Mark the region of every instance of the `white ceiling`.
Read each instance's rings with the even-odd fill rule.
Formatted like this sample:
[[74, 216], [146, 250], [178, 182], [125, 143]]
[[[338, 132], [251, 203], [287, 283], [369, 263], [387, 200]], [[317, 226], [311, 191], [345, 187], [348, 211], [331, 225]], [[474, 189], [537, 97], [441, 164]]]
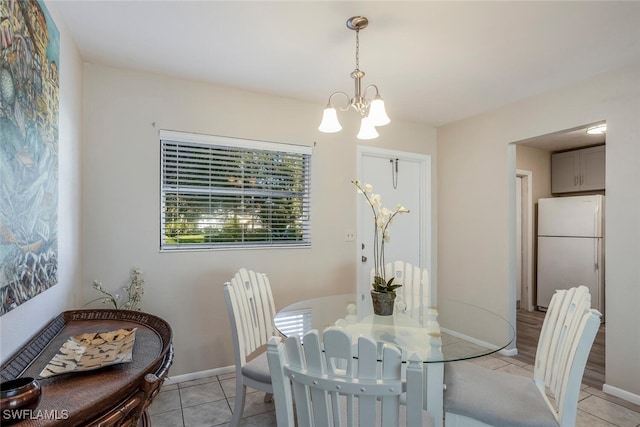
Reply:
[[592, 126], [606, 122], [598, 122], [575, 128], [563, 130], [549, 134], [535, 137], [523, 141], [519, 141], [518, 144], [525, 145], [548, 151], [560, 151], [589, 146], [604, 144], [606, 139], [606, 134], [587, 134], [587, 129]]
[[511, 2], [459, 1], [344, 1], [78, 1], [55, 0], [48, 1], [65, 23], [86, 61], [161, 73], [294, 98], [318, 104], [319, 118], [330, 93], [339, 89], [353, 95], [353, 81], [348, 74], [355, 68], [355, 33], [345, 26], [346, 19], [357, 14], [369, 17], [369, 26], [360, 32], [360, 68], [367, 73], [363, 84], [375, 83], [380, 88], [389, 116], [437, 126], [481, 113], [527, 97], [587, 79], [597, 74], [640, 63], [640, 2], [515, 1]]

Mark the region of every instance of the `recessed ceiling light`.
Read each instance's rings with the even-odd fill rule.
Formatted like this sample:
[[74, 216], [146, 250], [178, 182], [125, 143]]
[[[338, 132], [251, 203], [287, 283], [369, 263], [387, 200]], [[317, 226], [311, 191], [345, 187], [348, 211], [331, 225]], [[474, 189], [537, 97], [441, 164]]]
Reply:
[[587, 129], [587, 133], [590, 134], [601, 134], [606, 133], [607, 127], [606, 122], [605, 124], [601, 124], [590, 127]]

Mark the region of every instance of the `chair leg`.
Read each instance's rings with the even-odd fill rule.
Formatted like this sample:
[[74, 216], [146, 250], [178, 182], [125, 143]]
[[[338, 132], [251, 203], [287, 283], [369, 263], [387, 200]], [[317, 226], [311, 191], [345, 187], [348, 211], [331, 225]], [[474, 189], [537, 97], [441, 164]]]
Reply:
[[239, 382], [241, 381], [236, 381], [236, 398], [235, 402], [231, 421], [229, 425], [231, 427], [235, 427], [239, 426], [243, 411], [245, 403], [246, 391], [246, 385]]
[[269, 403], [273, 401], [273, 394], [271, 393], [265, 393], [264, 399], [264, 403]]

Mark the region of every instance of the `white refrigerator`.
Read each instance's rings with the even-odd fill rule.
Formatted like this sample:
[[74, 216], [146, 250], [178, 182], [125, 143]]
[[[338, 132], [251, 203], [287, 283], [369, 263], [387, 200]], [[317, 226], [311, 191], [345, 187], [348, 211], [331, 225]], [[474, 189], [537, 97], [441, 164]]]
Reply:
[[566, 289], [580, 285], [588, 286], [591, 294], [591, 307], [597, 309], [604, 315], [604, 196], [600, 195], [544, 198], [538, 200], [537, 307], [547, 308], [556, 289]]

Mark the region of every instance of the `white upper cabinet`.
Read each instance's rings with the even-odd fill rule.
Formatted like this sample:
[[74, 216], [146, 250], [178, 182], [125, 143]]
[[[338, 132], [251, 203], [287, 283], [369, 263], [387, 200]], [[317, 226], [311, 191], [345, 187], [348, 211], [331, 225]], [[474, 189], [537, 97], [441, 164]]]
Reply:
[[552, 154], [551, 162], [552, 184], [552, 193], [558, 193], [605, 190], [605, 145]]

